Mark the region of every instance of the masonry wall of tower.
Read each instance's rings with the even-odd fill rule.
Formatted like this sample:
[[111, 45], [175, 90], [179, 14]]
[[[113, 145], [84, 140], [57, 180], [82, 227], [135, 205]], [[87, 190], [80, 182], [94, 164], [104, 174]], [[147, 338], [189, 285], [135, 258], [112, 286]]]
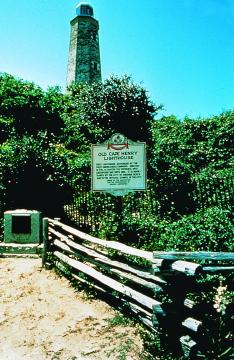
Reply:
[[69, 57], [67, 79], [67, 85], [70, 85], [73, 81], [78, 82], [84, 82], [101, 81], [101, 64], [100, 60], [99, 39], [98, 30], [99, 32], [99, 24], [97, 20], [90, 16], [78, 16], [71, 21], [71, 31], [70, 42]]

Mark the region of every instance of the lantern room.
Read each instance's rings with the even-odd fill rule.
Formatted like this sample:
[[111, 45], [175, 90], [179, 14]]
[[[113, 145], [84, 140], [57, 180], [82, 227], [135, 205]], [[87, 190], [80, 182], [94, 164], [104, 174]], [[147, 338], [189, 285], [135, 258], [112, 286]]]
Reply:
[[94, 15], [93, 7], [87, 3], [83, 2], [82, 2], [78, 4], [76, 8], [76, 12], [77, 16], [89, 16], [93, 17]]

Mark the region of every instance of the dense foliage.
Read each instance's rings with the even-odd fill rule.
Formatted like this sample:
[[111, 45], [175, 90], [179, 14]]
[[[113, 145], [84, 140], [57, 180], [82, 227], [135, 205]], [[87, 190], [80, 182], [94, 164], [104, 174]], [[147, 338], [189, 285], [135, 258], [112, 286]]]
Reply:
[[65, 132], [65, 142], [68, 147], [77, 150], [77, 148], [89, 148], [91, 143], [102, 142], [116, 132], [122, 133], [132, 140], [140, 140], [144, 141], [150, 138], [150, 129], [154, 119], [154, 114], [162, 107], [155, 105], [151, 102], [145, 89], [141, 86], [134, 84], [130, 77], [126, 76], [119, 78], [113, 76], [102, 83], [98, 82], [89, 85], [85, 84], [73, 85], [71, 86], [67, 95], [67, 105], [65, 108], [64, 120], [66, 125]]
[[[70, 221], [102, 237], [117, 239], [148, 250], [213, 251], [234, 251], [233, 239], [234, 235], [233, 210], [234, 202], [234, 110], [208, 119], [188, 119], [180, 120], [173, 116], [155, 120], [155, 114], [162, 108], [151, 102], [146, 90], [142, 86], [136, 85], [128, 75], [121, 78], [113, 77], [102, 83], [72, 85], [67, 93], [63, 94], [57, 87], [44, 90], [32, 83], [21, 80], [7, 74], [0, 74], [0, 227], [2, 227], [2, 215], [5, 210], [19, 208], [38, 209], [48, 216], [69, 217], [64, 221]], [[136, 141], [146, 141], [148, 148], [148, 190], [141, 194], [130, 194], [122, 199], [104, 194], [91, 194], [90, 189], [90, 144], [105, 141], [115, 132], [119, 132]], [[212, 285], [215, 275], [207, 280]], [[214, 350], [210, 358], [219, 351]], [[228, 355], [225, 347], [224, 356]]]
[[143, 139], [145, 133], [149, 131], [148, 122], [153, 122], [153, 115], [158, 108], [149, 99], [147, 93], [143, 87], [134, 84], [130, 78], [125, 76], [121, 79], [113, 77], [103, 83], [87, 84], [72, 86], [67, 94], [62, 94], [59, 88], [50, 88], [46, 91], [32, 83], [19, 79], [7, 74], [0, 74], [0, 154], [1, 162], [0, 166], [1, 182], [0, 187], [2, 208], [31, 207], [42, 210], [46, 213], [60, 214], [64, 204], [69, 202], [71, 192], [68, 186], [72, 181], [86, 183], [90, 176], [90, 143], [103, 140], [115, 131], [125, 132], [126, 124], [129, 124], [135, 139], [139, 138]]
[[21, 208], [38, 209], [50, 215], [60, 215], [64, 202], [68, 200], [68, 196], [65, 195], [68, 190], [68, 186], [66, 186], [67, 178], [67, 171], [68, 165], [65, 157], [60, 155], [57, 149], [56, 144], [50, 145], [44, 133], [38, 135], [36, 139], [31, 136], [24, 136], [20, 138], [14, 137], [3, 144], [0, 148], [0, 169], [2, 176], [2, 181], [1, 185], [2, 189], [1, 198], [8, 206], [8, 208]]
[[64, 97], [58, 88], [50, 88], [45, 92], [39, 87], [32, 83], [17, 79], [10, 75], [6, 74], [1, 74], [0, 79], [0, 167], [1, 181], [0, 188], [1, 208], [30, 208], [42, 210], [48, 214], [53, 214], [60, 213], [63, 206], [65, 197], [64, 189], [66, 185], [67, 177], [67, 160], [58, 150], [61, 135], [63, 134], [64, 123], [61, 115], [65, 100]]
[[56, 135], [60, 133], [63, 126], [63, 123], [60, 114], [62, 110], [63, 102], [63, 97], [58, 88], [49, 88], [47, 92], [45, 92], [39, 87], [32, 83], [17, 79], [10, 75], [6, 74], [2, 74], [0, 77], [0, 127], [1, 132], [9, 134], [9, 130], [13, 130], [18, 135], [31, 134], [35, 134], [39, 131], [45, 131], [51, 135]]
[[152, 129], [153, 137], [153, 153], [152, 166], [156, 171], [165, 170], [172, 175], [178, 172], [184, 172], [183, 169], [196, 173], [206, 168], [221, 169], [233, 166], [234, 162], [234, 112], [230, 111], [208, 119], [198, 119], [194, 120], [186, 118], [183, 122], [173, 117], [164, 117], [159, 121], [155, 122]]
[[218, 207], [211, 207], [204, 210], [199, 210], [194, 214], [186, 215], [175, 221], [163, 220], [159, 218], [151, 217], [131, 223], [128, 228], [133, 230], [132, 231], [130, 238], [135, 234], [135, 240], [140, 246], [152, 251], [154, 250], [165, 251], [175, 250], [176, 251], [234, 251], [234, 244], [232, 240], [234, 237], [233, 217], [231, 211], [222, 209]]
[[[101, 224], [95, 227], [96, 234], [119, 239], [120, 221], [122, 225], [121, 235], [125, 241], [137, 242], [139, 246], [151, 248], [164, 248], [221, 250], [228, 249], [227, 240], [233, 233], [233, 220], [232, 215], [234, 186], [233, 182], [234, 144], [234, 110], [208, 119], [188, 119], [180, 120], [173, 116], [165, 117], [155, 121], [155, 115], [162, 107], [153, 104], [144, 88], [134, 83], [129, 76], [118, 77], [113, 76], [102, 83], [72, 85], [64, 95], [57, 87], [44, 90], [32, 83], [19, 79], [7, 74], [0, 74], [0, 187], [1, 209], [21, 207], [40, 209], [46, 214], [63, 216], [63, 205], [71, 203], [73, 196], [81, 216], [91, 214], [92, 218], [102, 216]], [[139, 206], [133, 209], [132, 196], [124, 198], [124, 219], [114, 214], [116, 207], [116, 199], [110, 196], [105, 200], [98, 201], [98, 195], [86, 197], [90, 192], [90, 144], [104, 141], [116, 132], [123, 133], [132, 140], [146, 141], [148, 146], [148, 172], [150, 195], [134, 196]], [[224, 229], [221, 233], [217, 228]]]

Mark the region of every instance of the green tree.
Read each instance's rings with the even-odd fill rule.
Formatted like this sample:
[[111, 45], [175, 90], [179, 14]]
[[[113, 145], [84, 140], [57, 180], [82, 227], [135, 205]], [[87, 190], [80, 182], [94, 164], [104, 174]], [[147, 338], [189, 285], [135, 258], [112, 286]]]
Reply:
[[74, 149], [83, 145], [87, 146], [91, 143], [101, 142], [105, 140], [112, 134], [116, 132], [122, 133], [129, 138], [133, 140], [149, 141], [150, 137], [150, 128], [151, 124], [154, 120], [154, 114], [162, 107], [154, 105], [150, 100], [146, 90], [141, 86], [135, 84], [129, 76], [124, 76], [120, 78], [113, 76], [103, 82], [97, 82], [90, 84], [73, 84], [69, 89], [68, 99], [65, 116], [66, 131], [66, 144], [70, 147]]
[[32, 136], [14, 137], [0, 146], [0, 172], [1, 176], [0, 181], [0, 187], [2, 207], [9, 209], [20, 208], [25, 208], [41, 210], [46, 214], [52, 216], [60, 216], [63, 212], [63, 205], [70, 201], [71, 191], [69, 184], [69, 174], [67, 157], [60, 149], [59, 144], [54, 144], [49, 142], [45, 133], [38, 133], [36, 138]]
[[63, 122], [60, 115], [62, 110], [63, 102], [63, 95], [58, 87], [50, 88], [45, 93], [40, 87], [35, 85], [34, 83], [15, 78], [11, 75], [3, 73], [4, 74], [0, 74], [0, 130], [6, 134], [6, 127], [8, 122], [18, 135], [29, 134], [35, 134], [39, 131], [45, 131], [53, 136], [60, 134], [63, 126]]
[[234, 111], [230, 111], [208, 119], [191, 119], [187, 118], [180, 120], [173, 116], [168, 117], [164, 117], [152, 124], [152, 135], [153, 143], [149, 153], [149, 175], [155, 182], [160, 199], [161, 207], [163, 213], [167, 213], [171, 211], [174, 217], [176, 211], [182, 214], [187, 214], [195, 210], [194, 200], [191, 196], [194, 188], [194, 175], [201, 173], [207, 174], [207, 184], [211, 173], [221, 169], [233, 167], [234, 161]]
[[151, 164], [154, 169], [159, 169], [158, 162], [162, 162], [162, 169], [172, 166], [173, 160], [185, 163], [190, 168], [193, 173], [197, 173], [207, 167], [218, 169], [232, 166], [234, 157], [234, 111], [229, 111], [217, 116], [212, 117], [208, 119], [192, 119], [186, 118], [183, 120], [179, 120], [173, 116], [169, 117], [165, 117], [153, 123], [152, 130], [153, 145], [152, 150], [152, 159]]

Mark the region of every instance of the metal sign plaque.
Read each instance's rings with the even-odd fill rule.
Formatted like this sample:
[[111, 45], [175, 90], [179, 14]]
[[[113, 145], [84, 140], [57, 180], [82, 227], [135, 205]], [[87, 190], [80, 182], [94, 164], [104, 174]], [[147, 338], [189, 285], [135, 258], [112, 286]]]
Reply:
[[146, 189], [146, 144], [143, 142], [134, 142], [128, 139], [124, 135], [116, 133], [109, 140], [102, 144], [92, 145], [92, 191], [108, 192], [114, 195], [124, 195], [132, 191], [140, 191]]

